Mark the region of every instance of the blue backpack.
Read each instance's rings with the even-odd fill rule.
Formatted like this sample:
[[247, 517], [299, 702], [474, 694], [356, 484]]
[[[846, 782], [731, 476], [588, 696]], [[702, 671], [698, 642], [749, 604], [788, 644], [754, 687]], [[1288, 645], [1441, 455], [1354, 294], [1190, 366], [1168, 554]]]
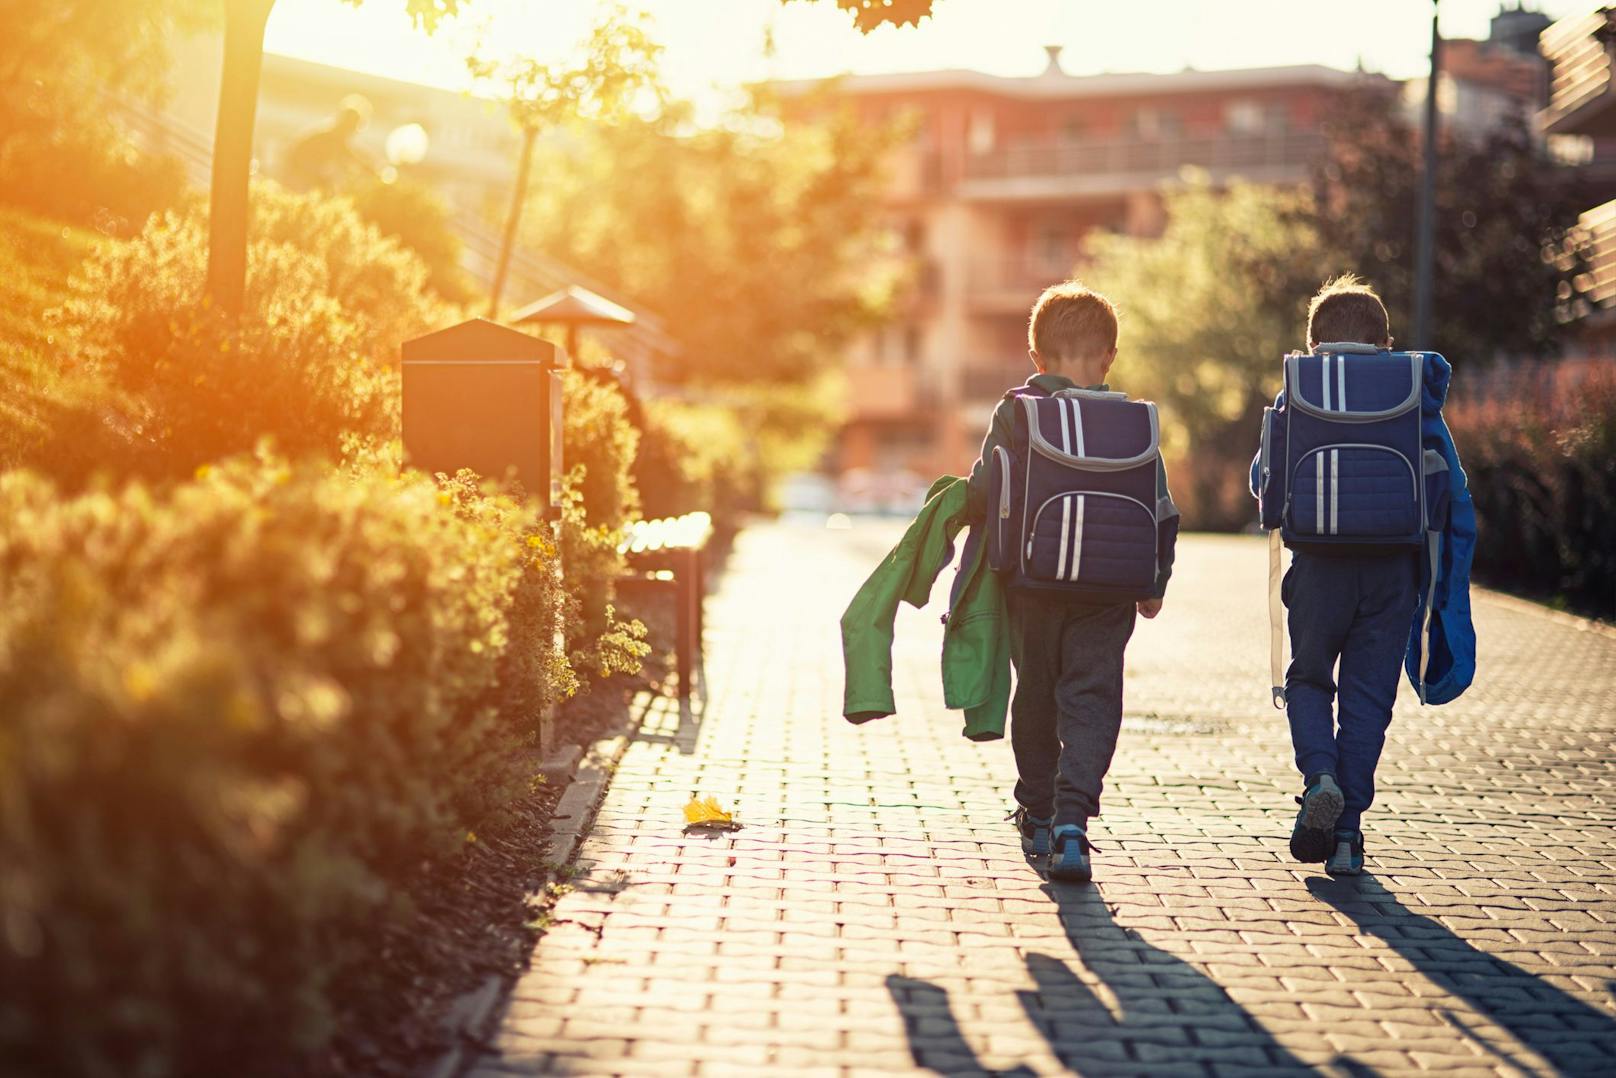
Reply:
[[1076, 600], [1111, 603], [1136, 601], [1156, 595], [1161, 555], [1175, 538], [1179, 515], [1168, 498], [1158, 498], [1159, 428], [1155, 405], [1115, 392], [1072, 389], [1049, 395], [1022, 388], [1007, 396], [1015, 405], [1010, 447], [996, 446], [990, 461], [987, 552], [989, 567], [1006, 575], [1006, 588], [1066, 595]]
[[1279, 590], [1281, 544], [1301, 549], [1324, 547], [1408, 548], [1430, 557], [1434, 584], [1448, 500], [1448, 466], [1441, 452], [1423, 449], [1421, 406], [1428, 354], [1383, 351], [1361, 344], [1324, 344], [1315, 355], [1292, 353], [1284, 359], [1284, 391], [1276, 406], [1265, 409], [1257, 479], [1261, 525], [1270, 532], [1270, 598], [1274, 703], [1283, 707], [1283, 644]]

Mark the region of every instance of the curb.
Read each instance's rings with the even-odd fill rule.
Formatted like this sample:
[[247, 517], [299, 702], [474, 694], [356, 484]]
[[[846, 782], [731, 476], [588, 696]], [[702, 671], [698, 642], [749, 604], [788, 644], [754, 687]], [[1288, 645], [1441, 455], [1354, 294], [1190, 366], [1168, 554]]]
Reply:
[[1487, 602], [1510, 609], [1534, 615], [1578, 630], [1616, 639], [1616, 625], [1609, 623], [1558, 610], [1536, 601], [1484, 588], [1476, 588], [1473, 593]]
[[[615, 735], [596, 741], [586, 752], [578, 745], [561, 746], [540, 764], [539, 772], [551, 777], [567, 774], [582, 755], [582, 762], [554, 808], [544, 844], [543, 871], [531, 894], [543, 894], [575, 857], [594, 821], [611, 780], [640, 723], [640, 709], [632, 704]], [[503, 974], [490, 974], [475, 988], [459, 995], [449, 1006], [444, 1029], [450, 1045], [421, 1071], [428, 1078], [456, 1078], [485, 1050], [497, 1017], [498, 1004], [505, 998], [514, 979]]]

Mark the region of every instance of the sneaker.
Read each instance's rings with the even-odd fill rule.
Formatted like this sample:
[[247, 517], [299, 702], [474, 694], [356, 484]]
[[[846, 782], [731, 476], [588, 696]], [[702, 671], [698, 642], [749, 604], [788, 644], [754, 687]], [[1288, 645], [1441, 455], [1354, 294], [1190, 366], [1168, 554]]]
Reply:
[[1301, 862], [1322, 862], [1328, 859], [1335, 846], [1334, 827], [1344, 808], [1344, 797], [1334, 777], [1328, 773], [1321, 773], [1315, 777], [1302, 796], [1296, 799], [1300, 807], [1290, 841], [1290, 851], [1293, 858]]
[[1332, 876], [1355, 876], [1362, 873], [1364, 861], [1364, 848], [1363, 833], [1359, 831], [1339, 831], [1334, 831], [1335, 851], [1325, 863], [1325, 871]]
[[1091, 880], [1092, 873], [1089, 855], [1091, 848], [1084, 829], [1075, 825], [1065, 824], [1053, 830], [1053, 848], [1047, 868], [1049, 879], [1071, 882], [1087, 882]]
[[1010, 816], [1019, 833], [1024, 854], [1031, 856], [1045, 856], [1050, 854], [1052, 818], [1041, 818], [1033, 816], [1023, 807], [1018, 807]]

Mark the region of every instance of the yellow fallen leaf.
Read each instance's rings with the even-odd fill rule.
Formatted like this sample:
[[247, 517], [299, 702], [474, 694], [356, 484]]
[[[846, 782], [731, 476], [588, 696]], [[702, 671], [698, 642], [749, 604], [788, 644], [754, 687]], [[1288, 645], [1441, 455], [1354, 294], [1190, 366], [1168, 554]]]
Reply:
[[693, 797], [691, 801], [683, 807], [688, 826], [700, 826], [733, 827], [737, 826], [733, 813], [723, 809], [715, 797], [709, 796], [704, 799]]

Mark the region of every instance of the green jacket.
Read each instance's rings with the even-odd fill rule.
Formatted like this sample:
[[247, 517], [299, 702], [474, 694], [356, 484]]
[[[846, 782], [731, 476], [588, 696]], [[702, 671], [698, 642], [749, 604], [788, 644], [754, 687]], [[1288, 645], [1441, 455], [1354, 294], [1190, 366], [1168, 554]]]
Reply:
[[[919, 609], [927, 604], [935, 579], [952, 560], [954, 538], [968, 522], [968, 483], [963, 477], [945, 476], [933, 484], [922, 509], [899, 542], [863, 584], [840, 620], [845, 670], [844, 716], [855, 724], [895, 714], [891, 656], [896, 612], [901, 600]], [[1011, 689], [1011, 668], [1004, 593], [999, 577], [987, 569], [983, 542], [969, 543], [953, 589], [955, 599], [945, 620], [942, 671], [945, 707], [965, 712], [964, 736], [975, 742], [1003, 738]]]

